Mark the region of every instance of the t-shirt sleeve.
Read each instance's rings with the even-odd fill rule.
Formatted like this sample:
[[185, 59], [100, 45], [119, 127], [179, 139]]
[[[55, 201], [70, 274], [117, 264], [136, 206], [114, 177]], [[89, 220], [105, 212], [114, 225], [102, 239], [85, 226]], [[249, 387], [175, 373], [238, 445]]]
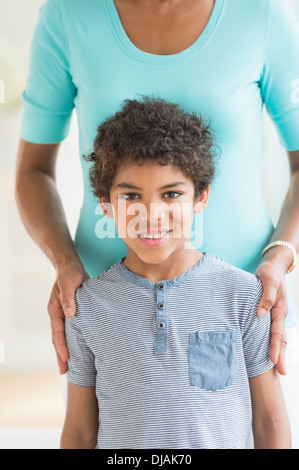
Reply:
[[86, 386], [95, 386], [96, 382], [96, 377], [95, 358], [93, 353], [87, 344], [82, 333], [76, 313], [75, 317], [67, 318], [65, 320], [65, 330], [67, 346], [69, 351], [69, 355], [67, 375], [67, 380], [75, 385]]
[[245, 323], [243, 329], [242, 334], [243, 348], [246, 367], [248, 377], [253, 377], [262, 374], [274, 366], [269, 356], [270, 346], [270, 334], [271, 318], [270, 310], [265, 317], [259, 317], [257, 314], [257, 308], [263, 293], [263, 288], [261, 280], [256, 275], [256, 288], [253, 294], [252, 300], [249, 306]]
[[33, 143], [48, 144], [61, 142], [68, 135], [69, 131], [75, 96], [77, 91], [72, 79], [70, 69], [67, 38], [63, 20], [60, 0], [48, 0], [40, 7], [38, 20], [33, 35], [31, 45], [29, 67], [25, 88], [21, 96], [23, 104], [20, 136], [25, 140]]
[[268, 113], [272, 119], [277, 129], [280, 142], [288, 151], [294, 151], [299, 150], [299, 23], [286, 0], [269, 0], [270, 7], [265, 42], [265, 51], [263, 72], [260, 81], [261, 93]]

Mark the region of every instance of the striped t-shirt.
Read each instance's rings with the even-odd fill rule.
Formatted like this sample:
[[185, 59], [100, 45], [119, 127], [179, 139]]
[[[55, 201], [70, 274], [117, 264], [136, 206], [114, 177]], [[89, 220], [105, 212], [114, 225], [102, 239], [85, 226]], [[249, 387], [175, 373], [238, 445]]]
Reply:
[[85, 280], [75, 293], [76, 315], [66, 320], [66, 334], [69, 354], [67, 378], [73, 385], [94, 386], [99, 406], [99, 429], [96, 449], [181, 448], [209, 449], [247, 448], [250, 439], [252, 414], [248, 378], [264, 373], [274, 365], [269, 358], [270, 314], [262, 319], [255, 314], [262, 294], [262, 284], [257, 276], [234, 266], [215, 256], [205, 253], [196, 265], [176, 278], [154, 283], [128, 270], [123, 263], [125, 257], [95, 278]]

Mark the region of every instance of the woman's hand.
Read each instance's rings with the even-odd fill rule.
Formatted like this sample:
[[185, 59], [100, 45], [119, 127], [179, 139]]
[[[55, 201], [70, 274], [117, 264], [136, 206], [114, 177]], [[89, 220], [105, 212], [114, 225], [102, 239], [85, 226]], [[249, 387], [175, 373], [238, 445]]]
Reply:
[[48, 303], [48, 312], [50, 316], [52, 332], [52, 340], [56, 353], [60, 374], [66, 373], [67, 369], [67, 361], [69, 357], [65, 336], [65, 328], [64, 321], [65, 317], [72, 317], [75, 313], [76, 309], [74, 296], [77, 288], [82, 285], [83, 281], [89, 277], [82, 264], [70, 262], [57, 270], [56, 280], [52, 289], [49, 302]]
[[262, 282], [263, 286], [263, 294], [259, 303], [257, 311], [258, 316], [264, 317], [271, 309], [271, 324], [270, 359], [276, 366], [277, 371], [282, 375], [286, 374], [285, 358], [286, 346], [286, 337], [285, 320], [288, 312], [287, 295], [287, 291], [285, 281], [285, 269], [269, 259], [264, 259], [259, 265], [255, 272]]

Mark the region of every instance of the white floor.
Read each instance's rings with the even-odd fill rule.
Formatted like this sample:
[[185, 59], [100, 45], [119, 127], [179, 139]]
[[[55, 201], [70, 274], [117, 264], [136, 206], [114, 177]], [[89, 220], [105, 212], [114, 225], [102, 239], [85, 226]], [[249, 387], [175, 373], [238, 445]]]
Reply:
[[18, 427], [4, 427], [0, 429], [0, 449], [59, 449], [59, 445], [61, 432], [60, 428], [19, 427]]

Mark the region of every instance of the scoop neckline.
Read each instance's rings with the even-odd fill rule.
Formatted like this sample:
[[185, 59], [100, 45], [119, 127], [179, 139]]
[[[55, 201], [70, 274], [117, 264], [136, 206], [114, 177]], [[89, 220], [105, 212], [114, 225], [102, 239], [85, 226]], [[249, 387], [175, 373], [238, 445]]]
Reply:
[[163, 284], [167, 287], [177, 286], [183, 283], [188, 279], [192, 278], [198, 271], [203, 268], [206, 263], [213, 257], [206, 252], [201, 252], [204, 254], [201, 258], [196, 264], [180, 275], [175, 278], [166, 280], [161, 280], [155, 283], [129, 270], [123, 263], [126, 257], [122, 257], [115, 265], [115, 266], [124, 277], [133, 283], [146, 288], [152, 290], [156, 289], [159, 285]]
[[187, 48], [175, 54], [163, 55], [153, 54], [142, 50], [135, 46], [129, 38], [121, 22], [114, 0], [105, 0], [106, 7], [113, 29], [122, 48], [130, 55], [134, 58], [147, 63], [163, 64], [167, 65], [176, 62], [184, 60], [191, 57], [199, 51], [212, 35], [215, 30], [220, 18], [225, 0], [215, 0], [214, 6], [208, 22], [199, 37]]

